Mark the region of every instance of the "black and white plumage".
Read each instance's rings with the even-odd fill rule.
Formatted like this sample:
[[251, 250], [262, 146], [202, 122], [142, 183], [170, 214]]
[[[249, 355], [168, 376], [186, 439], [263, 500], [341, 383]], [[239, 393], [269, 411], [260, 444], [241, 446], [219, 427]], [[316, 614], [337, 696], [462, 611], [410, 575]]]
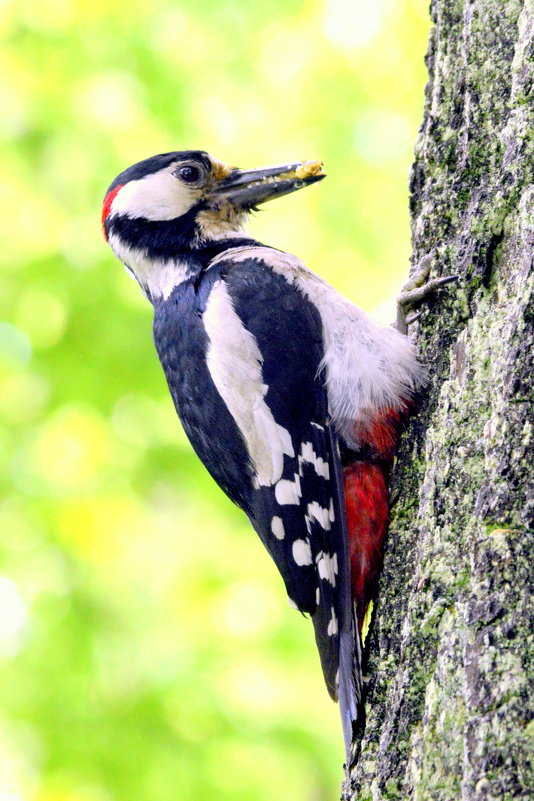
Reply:
[[[340, 550], [345, 540], [338, 533], [344, 517], [336, 465], [337, 437], [330, 424], [321, 361], [323, 356], [320, 315], [315, 307], [282, 276], [273, 271], [264, 255], [237, 259], [233, 248], [214, 259], [197, 284], [179, 285], [155, 310], [154, 328], [155, 342], [179, 416], [195, 450], [221, 488], [244, 510], [280, 570], [293, 606], [313, 615], [328, 689], [335, 698], [340, 629], [344, 619], [351, 628], [348, 577], [340, 575], [346, 560]], [[187, 324], [187, 338], [176, 329]], [[280, 320], [280, 307], [285, 310], [283, 325]]]
[[421, 376], [410, 342], [396, 330], [376, 327], [368, 317], [291, 256], [247, 238], [241, 228], [248, 212], [259, 203], [317, 181], [323, 175], [316, 163], [291, 165], [244, 172], [226, 167], [201, 151], [164, 154], [135, 165], [113, 181], [104, 201], [103, 223], [105, 234], [116, 255], [133, 274], [154, 306], [154, 340], [178, 415], [196, 453], [223, 490], [245, 512], [280, 571], [292, 606], [311, 615], [329, 695], [340, 701], [346, 746], [349, 750], [360, 693], [359, 637], [353, 607], [341, 450], [357, 455], [363, 445], [358, 435], [381, 410], [402, 411]]

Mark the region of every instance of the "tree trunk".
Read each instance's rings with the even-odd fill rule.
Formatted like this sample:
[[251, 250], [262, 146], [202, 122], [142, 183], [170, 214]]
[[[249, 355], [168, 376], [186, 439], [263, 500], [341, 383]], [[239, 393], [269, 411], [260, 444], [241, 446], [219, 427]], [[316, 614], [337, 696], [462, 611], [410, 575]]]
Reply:
[[414, 263], [430, 253], [433, 275], [458, 274], [459, 281], [444, 288], [413, 328], [421, 357], [428, 366], [431, 380], [404, 438], [392, 483], [394, 506], [378, 600], [368, 641], [366, 718], [354, 746], [350, 788], [345, 788], [344, 799], [416, 801], [490, 801], [534, 797], [532, 774], [528, 775], [528, 652], [532, 645], [527, 599], [532, 550], [527, 530], [533, 507], [527, 484], [532, 464], [532, 419], [528, 402], [532, 339], [530, 334], [534, 205], [533, 160], [534, 0], [433, 0], [425, 111], [411, 179], [411, 202]]

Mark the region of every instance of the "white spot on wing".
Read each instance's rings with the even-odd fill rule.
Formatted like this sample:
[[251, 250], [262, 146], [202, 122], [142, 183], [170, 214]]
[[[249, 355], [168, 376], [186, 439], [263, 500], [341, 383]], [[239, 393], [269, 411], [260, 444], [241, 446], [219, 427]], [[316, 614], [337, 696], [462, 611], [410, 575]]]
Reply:
[[288, 602], [290, 607], [298, 611], [300, 611], [298, 606], [296, 602], [289, 596], [287, 596]]
[[275, 487], [275, 498], [279, 505], [299, 505], [301, 496], [300, 476], [296, 473], [294, 481], [282, 479], [278, 481]]
[[312, 565], [312, 557], [311, 548], [309, 542], [298, 538], [293, 544], [292, 549], [293, 558], [297, 565], [301, 566]]
[[316, 558], [318, 572], [321, 579], [329, 581], [332, 586], [336, 587], [336, 576], [338, 573], [338, 565], [337, 554], [330, 555], [321, 551]]
[[328, 624], [327, 631], [328, 636], [335, 636], [338, 632], [338, 623], [334, 608], [332, 606], [331, 613], [331, 618]]
[[285, 531], [283, 521], [281, 517], [277, 516], [273, 516], [271, 523], [271, 530], [273, 534], [276, 538], [280, 540], [284, 539], [285, 535]]
[[306, 463], [312, 464], [315, 468], [317, 474], [329, 481], [330, 476], [329, 469], [329, 464], [316, 454], [314, 450], [311, 442], [303, 442], [301, 448], [301, 454], [299, 457], [299, 465]]
[[[295, 476], [294, 481], [283, 479], [278, 482], [275, 489], [275, 496], [278, 503], [282, 505], [287, 504], [296, 505], [300, 503], [301, 494], [300, 479], [303, 473], [303, 465], [306, 463], [312, 464], [315, 468], [317, 474], [328, 480], [330, 476], [328, 463], [316, 454], [310, 441], [301, 444], [301, 451], [298, 457], [299, 472]], [[308, 514], [318, 520], [324, 528], [330, 527], [323, 524], [324, 515], [318, 512], [317, 514], [321, 514], [320, 518], [316, 517], [316, 506], [319, 509], [318, 504], [312, 504], [312, 509], [308, 508]]]
[[206, 361], [213, 381], [243, 436], [257, 479], [258, 486], [271, 486], [282, 477], [284, 455], [295, 456], [289, 432], [277, 423], [264, 399], [268, 388], [263, 382], [262, 369], [262, 356], [255, 338], [245, 327], [236, 313], [225, 283], [221, 280], [215, 284], [209, 296], [203, 320], [209, 343]]
[[323, 529], [327, 531], [331, 529], [331, 525], [329, 513], [329, 509], [323, 508], [315, 501], [308, 504], [307, 509], [306, 517], [310, 522], [314, 520], [320, 524]]
[[330, 522], [334, 522], [335, 520], [335, 515], [333, 499], [331, 499], [329, 511], [329, 518]]

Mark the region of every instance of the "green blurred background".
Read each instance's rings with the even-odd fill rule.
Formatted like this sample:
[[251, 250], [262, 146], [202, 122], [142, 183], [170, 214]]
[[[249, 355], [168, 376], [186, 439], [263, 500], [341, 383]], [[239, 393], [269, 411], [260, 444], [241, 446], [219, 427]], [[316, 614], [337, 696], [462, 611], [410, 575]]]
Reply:
[[177, 422], [151, 341], [151, 308], [102, 241], [99, 218], [102, 197], [113, 176], [134, 161], [169, 149], [202, 148], [230, 163], [247, 168], [301, 158], [324, 160], [329, 177], [321, 185], [273, 203], [250, 223], [258, 239], [293, 252], [359, 304], [387, 321], [393, 316], [393, 298], [408, 268], [409, 236], [407, 177], [423, 103], [424, 55], [429, 24], [425, 0], [198, 0], [190, 3], [156, 0], [6, 0], [1, 5], [0, 134], [2, 141], [0, 196], [2, 234], [0, 299], [0, 801], [319, 801], [337, 798], [343, 757], [338, 711], [326, 695], [309, 622], [288, 608], [283, 585], [253, 531], [198, 464]]

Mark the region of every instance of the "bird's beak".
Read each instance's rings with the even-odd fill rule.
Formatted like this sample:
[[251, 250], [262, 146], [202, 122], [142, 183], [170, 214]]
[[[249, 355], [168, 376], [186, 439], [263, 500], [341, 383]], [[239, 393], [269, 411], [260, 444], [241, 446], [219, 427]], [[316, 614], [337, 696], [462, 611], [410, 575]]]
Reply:
[[258, 205], [274, 198], [285, 195], [312, 184], [326, 177], [322, 169], [322, 163], [317, 161], [302, 162], [293, 163], [244, 171], [236, 169], [233, 170], [217, 184], [213, 191], [215, 198], [222, 200], [226, 199], [243, 209], [253, 209]]

